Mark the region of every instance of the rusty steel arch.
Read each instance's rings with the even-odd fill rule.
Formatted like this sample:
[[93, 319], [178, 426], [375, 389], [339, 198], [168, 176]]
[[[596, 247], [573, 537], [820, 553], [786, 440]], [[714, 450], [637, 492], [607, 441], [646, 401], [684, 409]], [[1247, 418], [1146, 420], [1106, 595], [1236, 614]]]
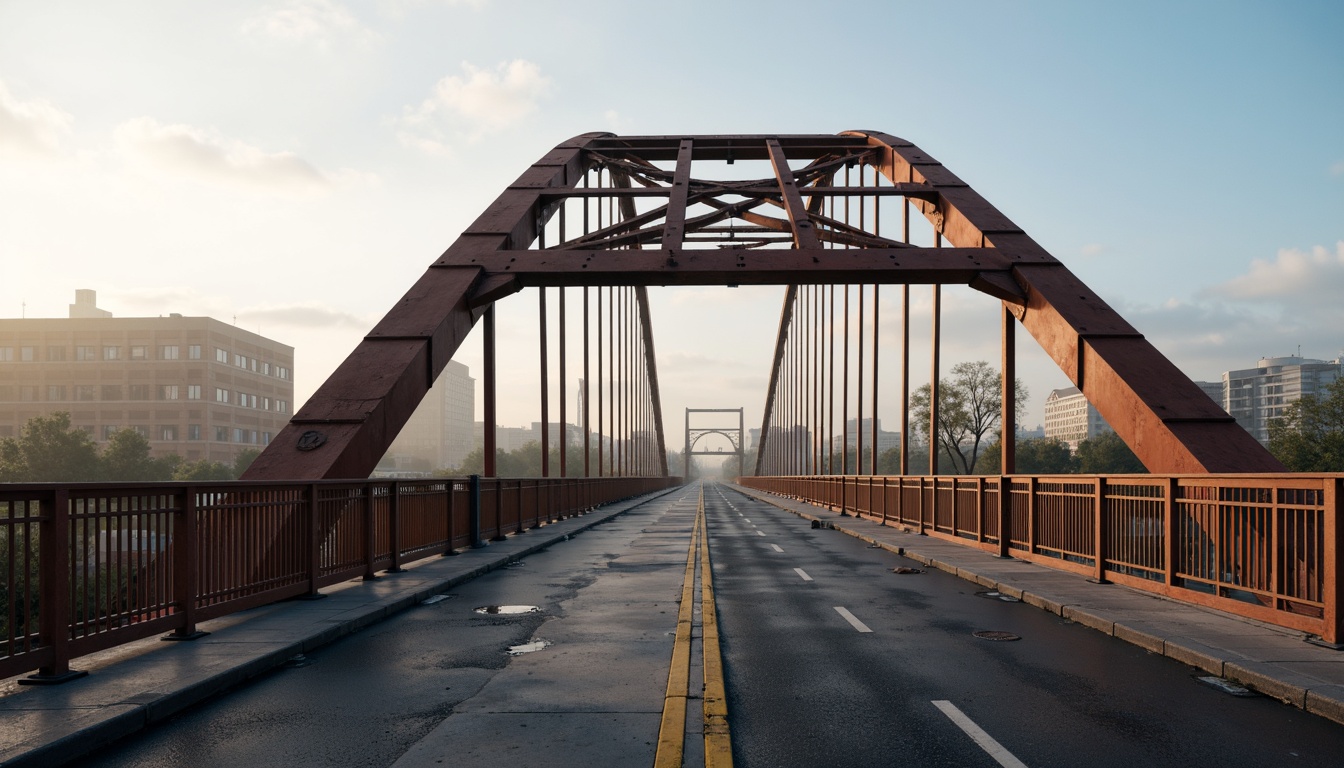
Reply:
[[[783, 285], [794, 295], [799, 285], [965, 284], [993, 297], [1029, 332], [1152, 472], [1171, 473], [1283, 471], [1279, 462], [1071, 271], [942, 164], [908, 141], [878, 131], [850, 131], [835, 135], [620, 136], [594, 132], [563, 142], [531, 166], [475, 220], [361, 342], [248, 470], [247, 480], [367, 476], [477, 320], [498, 300], [529, 286], [636, 286], [653, 398], [658, 395], [644, 288], [653, 285]], [[912, 204], [938, 235], [938, 247], [918, 247], [825, 214], [824, 200], [856, 195], [898, 197]], [[692, 164], [759, 161], [770, 174], [753, 180], [707, 180], [692, 174]], [[860, 189], [836, 183], [843, 169], [857, 167], [875, 170], [882, 183]], [[786, 298], [765, 421], [767, 427], [792, 303]], [[582, 203], [583, 234], [570, 236], [565, 223]], [[302, 451], [303, 435], [315, 431], [326, 439], [319, 447]], [[659, 453], [664, 451], [660, 408], [654, 407]], [[589, 201], [598, 201], [596, 227], [588, 219]]]

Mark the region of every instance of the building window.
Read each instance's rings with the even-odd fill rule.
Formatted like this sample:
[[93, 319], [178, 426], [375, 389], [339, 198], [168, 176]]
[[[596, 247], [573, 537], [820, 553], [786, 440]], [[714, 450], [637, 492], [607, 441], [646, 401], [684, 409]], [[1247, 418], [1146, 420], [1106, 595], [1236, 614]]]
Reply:
[[176, 345], [161, 345], [159, 348], [159, 357], [163, 360], [179, 360], [180, 347]]
[[238, 443], [245, 443], [245, 431], [240, 428], [234, 428], [233, 433], [233, 442]]
[[262, 445], [269, 445], [272, 436], [270, 432], [262, 432]]
[[118, 360], [121, 356], [121, 352], [120, 347], [108, 345], [103, 347], [103, 360]]
[[271, 372], [271, 366], [269, 362], [263, 362], [261, 365], [261, 374], [270, 376]]
[[160, 385], [158, 399], [163, 400], [179, 400], [179, 385]]
[[149, 428], [144, 426], [134, 426], [129, 428], [144, 437], [149, 438]]
[[36, 359], [36, 348], [32, 346], [24, 346], [20, 348], [20, 360], [23, 362], [34, 362]]
[[47, 361], [60, 362], [66, 360], [66, 348], [62, 346], [49, 346], [47, 349]]
[[187, 400], [201, 400], [201, 385], [187, 385]]
[[151, 399], [151, 385], [145, 384], [132, 384], [128, 386], [129, 399], [135, 401], [146, 401]]
[[75, 359], [78, 361], [92, 361], [97, 359], [96, 354], [96, 348], [92, 346], [75, 346]]
[[65, 385], [48, 385], [48, 401], [56, 402], [65, 401], [67, 398], [67, 389]]
[[115, 425], [104, 425], [102, 437], [103, 440], [110, 440], [115, 433], [121, 428]]
[[216, 362], [226, 364], [228, 363], [228, 354], [227, 350], [216, 348]]
[[228, 429], [225, 427], [220, 427], [216, 426], [214, 430], [214, 437], [216, 442], [228, 442]]
[[160, 436], [159, 440], [168, 441], [175, 441], [178, 439], [177, 434], [177, 427], [172, 425], [166, 425], [159, 427], [158, 431]]
[[20, 400], [24, 402], [36, 402], [39, 398], [39, 387], [34, 385], [21, 385], [19, 388], [20, 396]]
[[129, 357], [133, 360], [148, 360], [148, 346], [144, 345], [134, 345], [129, 348], [130, 353]]
[[0, 362], [12, 362], [14, 359], [14, 347], [0, 347]]
[[192, 441], [197, 441], [201, 440], [201, 426], [197, 424], [187, 425], [187, 440]]
[[188, 358], [194, 360], [201, 359], [201, 352], [202, 350], [201, 345], [188, 345]]
[[10, 385], [0, 385], [0, 401], [12, 401], [14, 397], [14, 388]]
[[288, 380], [290, 377], [290, 372], [288, 368], [280, 366], [277, 366], [277, 378]]
[[247, 358], [239, 354], [235, 353], [234, 356], [234, 363], [235, 367], [246, 368], [247, 366]]
[[229, 403], [229, 395], [228, 390], [221, 388], [215, 388], [215, 401], [221, 403]]
[[287, 401], [281, 400], [276, 400], [276, 408], [277, 412], [282, 413], [288, 413], [288, 405]]
[[94, 385], [75, 385], [74, 393], [76, 401], [95, 401], [95, 389]]
[[271, 399], [268, 397], [263, 397], [261, 406], [262, 410], [271, 410]]
[[104, 401], [117, 401], [122, 400], [122, 389], [121, 385], [101, 385], [100, 399]]

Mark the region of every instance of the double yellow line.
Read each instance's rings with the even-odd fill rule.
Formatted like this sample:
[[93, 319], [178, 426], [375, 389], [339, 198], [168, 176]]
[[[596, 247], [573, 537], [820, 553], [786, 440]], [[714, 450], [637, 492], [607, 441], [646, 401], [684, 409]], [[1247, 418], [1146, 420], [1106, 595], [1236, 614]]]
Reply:
[[701, 485], [696, 518], [688, 554], [669, 677], [654, 766], [658, 768], [680, 768], [682, 764], [686, 722], [686, 708], [689, 692], [695, 573], [698, 561], [702, 586], [701, 605], [703, 668], [703, 731], [706, 768], [732, 768], [731, 746], [723, 671], [704, 511], [704, 493]]

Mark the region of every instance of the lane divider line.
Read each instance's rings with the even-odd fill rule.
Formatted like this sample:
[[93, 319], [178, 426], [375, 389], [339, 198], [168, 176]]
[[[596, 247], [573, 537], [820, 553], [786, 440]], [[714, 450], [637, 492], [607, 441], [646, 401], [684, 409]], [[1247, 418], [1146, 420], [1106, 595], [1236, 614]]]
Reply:
[[700, 532], [700, 570], [702, 589], [702, 604], [701, 608], [703, 669], [703, 727], [705, 768], [732, 768], [733, 764], [725, 682], [720, 644], [706, 519], [702, 508], [699, 516]]
[[1005, 768], [1027, 768], [1027, 766], [976, 724], [957, 707], [948, 700], [935, 700], [930, 702], [946, 715], [955, 724], [970, 737], [990, 756]]
[[803, 569], [799, 568], [792, 569], [804, 580], [802, 581], [810, 582], [814, 581], [812, 577], [806, 573]]
[[689, 694], [689, 670], [690, 664], [695, 571], [698, 539], [703, 516], [703, 488], [702, 484], [696, 517], [689, 546], [668, 680], [654, 764], [655, 768], [681, 768], [683, 760], [687, 701]]
[[860, 633], [871, 633], [872, 631], [868, 626], [861, 621], [845, 608], [841, 606], [837, 606], [833, 608], [851, 625]]
[[785, 551], [778, 545], [773, 543], [769, 545], [774, 549], [774, 551], [779, 553], [783, 553]]

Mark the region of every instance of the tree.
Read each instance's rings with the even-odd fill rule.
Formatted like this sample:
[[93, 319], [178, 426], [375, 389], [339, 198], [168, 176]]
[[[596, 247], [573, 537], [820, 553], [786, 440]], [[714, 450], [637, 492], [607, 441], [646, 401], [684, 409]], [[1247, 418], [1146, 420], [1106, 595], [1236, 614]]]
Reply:
[[1066, 443], [1055, 438], [1023, 439], [1016, 443], [1016, 471], [1023, 474], [1065, 474], [1078, 472], [1078, 463]]
[[99, 470], [97, 446], [85, 431], [72, 428], [69, 412], [55, 412], [49, 415], [34, 417], [26, 422], [18, 437], [0, 440], [0, 481], [17, 482], [76, 482], [96, 480]]
[[208, 482], [227, 481], [235, 479], [231, 467], [221, 462], [203, 460], [182, 462], [177, 466], [172, 475], [172, 479], [179, 481]]
[[[1000, 427], [1002, 402], [1001, 375], [985, 361], [959, 363], [953, 368], [951, 377], [942, 379], [939, 384], [937, 439], [939, 446], [951, 461], [954, 474], [974, 474], [983, 445], [997, 435]], [[930, 418], [930, 386], [924, 384], [911, 397], [911, 412], [912, 430], [927, 442]], [[1027, 395], [1026, 389], [1019, 379], [1015, 384], [1016, 415], [1020, 417]]]
[[99, 458], [101, 479], [113, 481], [162, 481], [171, 479], [177, 464], [181, 461], [179, 457], [174, 457], [175, 461], [151, 458], [150, 445], [146, 437], [134, 429], [126, 428], [112, 433]]
[[1079, 472], [1083, 474], [1134, 474], [1147, 473], [1146, 469], [1137, 457], [1117, 434], [1112, 431], [1081, 441], [1075, 455]]
[[1344, 472], [1344, 379], [1337, 379], [1325, 389], [1321, 395], [1305, 395], [1287, 406], [1281, 417], [1269, 423], [1269, 449], [1289, 470], [1297, 472]]
[[260, 450], [252, 448], [247, 448], [239, 452], [234, 458], [232, 466], [232, 473], [233, 479], [241, 477], [251, 464], [260, 454]]

